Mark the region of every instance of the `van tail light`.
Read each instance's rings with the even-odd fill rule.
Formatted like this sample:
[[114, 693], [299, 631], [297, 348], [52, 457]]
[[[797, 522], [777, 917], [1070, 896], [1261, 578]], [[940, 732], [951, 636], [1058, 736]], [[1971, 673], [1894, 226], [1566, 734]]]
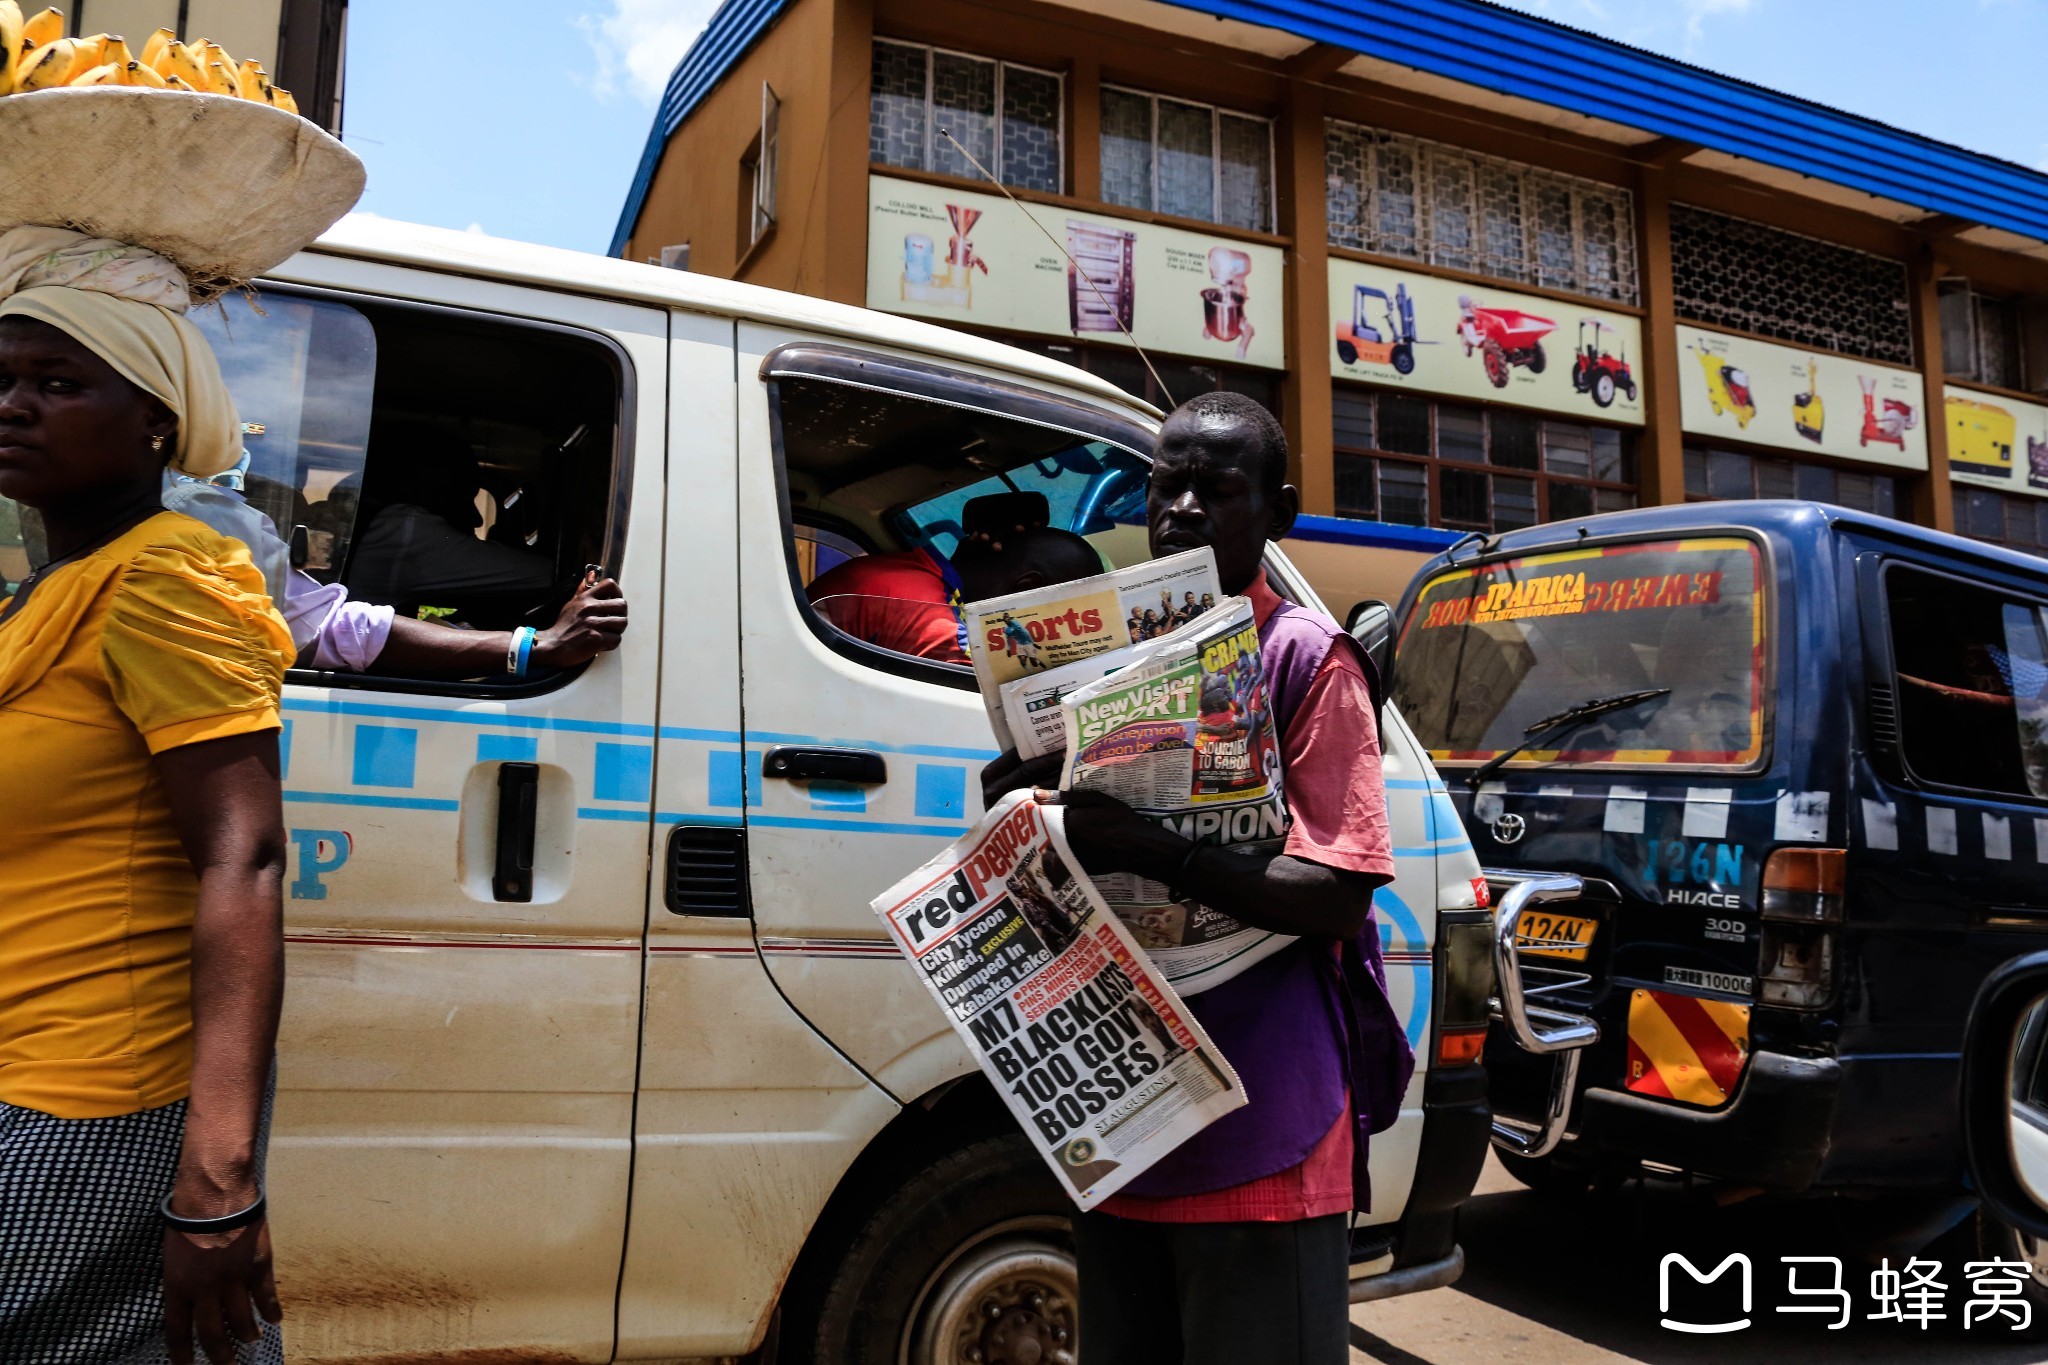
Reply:
[[1764, 920], [1814, 924], [1841, 923], [1846, 869], [1846, 849], [1780, 848], [1769, 856], [1763, 868], [1761, 914]]
[[1821, 1008], [1832, 996], [1835, 982], [1836, 926], [1843, 921], [1846, 851], [1837, 849], [1781, 848], [1768, 857], [1763, 871], [1759, 957], [1759, 994], [1763, 1004], [1805, 1009]]
[[1490, 999], [1496, 987], [1493, 955], [1493, 927], [1490, 915], [1475, 919], [1442, 921], [1438, 949], [1439, 962], [1434, 1066], [1472, 1065], [1481, 1061], [1490, 1017]]

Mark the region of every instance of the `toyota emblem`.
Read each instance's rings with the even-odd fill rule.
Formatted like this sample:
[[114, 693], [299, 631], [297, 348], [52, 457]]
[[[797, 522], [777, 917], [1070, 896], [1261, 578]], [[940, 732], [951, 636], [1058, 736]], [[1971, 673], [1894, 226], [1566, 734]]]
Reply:
[[1497, 842], [1504, 845], [1512, 845], [1517, 843], [1526, 835], [1527, 827], [1525, 819], [1519, 815], [1510, 813], [1501, 815], [1492, 822], [1491, 829], [1492, 835]]

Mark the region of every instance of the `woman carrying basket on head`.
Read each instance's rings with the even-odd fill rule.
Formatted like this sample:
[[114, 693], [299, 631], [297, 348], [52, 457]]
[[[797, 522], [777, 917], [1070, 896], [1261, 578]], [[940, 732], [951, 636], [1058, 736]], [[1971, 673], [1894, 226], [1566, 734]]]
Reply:
[[[42, 202], [0, 171], [0, 493], [40, 517], [48, 557], [0, 607], [0, 1361], [181, 1361], [282, 1361], [263, 1184], [272, 1066], [284, 977], [280, 891], [284, 862], [277, 741], [282, 680], [294, 647], [245, 545], [161, 504], [164, 469], [202, 478], [236, 465], [242, 427], [206, 340], [185, 317], [193, 288], [267, 268], [318, 233], [299, 222], [233, 269], [200, 268], [144, 248], [150, 199], [144, 186], [126, 230], [117, 207]], [[86, 137], [65, 146], [86, 186], [119, 182], [104, 172], [137, 153], [162, 110], [136, 111], [135, 99], [192, 101], [179, 134], [202, 152], [219, 128], [283, 146], [325, 136], [274, 109], [224, 114], [212, 96], [63, 90], [0, 101], [0, 138], [62, 101], [94, 100], [105, 146]], [[92, 221], [102, 236], [8, 222]], [[354, 200], [359, 175], [313, 198]]]

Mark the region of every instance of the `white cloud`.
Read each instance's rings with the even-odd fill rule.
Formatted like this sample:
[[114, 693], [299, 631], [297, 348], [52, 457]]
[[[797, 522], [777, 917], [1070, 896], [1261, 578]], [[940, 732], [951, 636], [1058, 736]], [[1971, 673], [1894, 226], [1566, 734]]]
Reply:
[[1706, 22], [1716, 18], [1746, 14], [1752, 7], [1755, 0], [1683, 0], [1686, 15], [1685, 42], [1688, 53], [1705, 37]]
[[488, 235], [480, 222], [472, 221], [465, 230], [468, 234], [483, 236]]
[[675, 67], [717, 8], [717, 0], [603, 0], [600, 13], [580, 15], [576, 21], [598, 56], [592, 86], [600, 97], [609, 98], [622, 93], [639, 100], [652, 101], [660, 97]]

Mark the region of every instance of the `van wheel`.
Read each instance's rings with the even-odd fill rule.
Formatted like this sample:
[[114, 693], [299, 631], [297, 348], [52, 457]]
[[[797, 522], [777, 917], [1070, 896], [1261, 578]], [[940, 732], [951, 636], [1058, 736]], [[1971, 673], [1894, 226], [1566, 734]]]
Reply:
[[[2028, 1340], [2048, 1339], [2048, 1244], [1998, 1219], [1987, 1210], [1980, 1209], [1974, 1217], [1976, 1249], [1982, 1260], [2024, 1261], [2030, 1268], [2021, 1295], [2031, 1308], [2031, 1326], [2015, 1335]], [[1974, 1326], [1995, 1325], [2005, 1329], [2011, 1325], [2008, 1314], [2004, 1319], [1988, 1324], [1981, 1319]]]
[[[889, 1192], [855, 1236], [823, 1295], [813, 1333], [801, 1326], [784, 1340], [784, 1355], [828, 1365], [1072, 1365], [1078, 1356], [1078, 1288], [1071, 1234], [1072, 1205], [1022, 1133], [979, 1141], [938, 1159]], [[800, 1352], [805, 1340], [813, 1344], [809, 1357]]]

